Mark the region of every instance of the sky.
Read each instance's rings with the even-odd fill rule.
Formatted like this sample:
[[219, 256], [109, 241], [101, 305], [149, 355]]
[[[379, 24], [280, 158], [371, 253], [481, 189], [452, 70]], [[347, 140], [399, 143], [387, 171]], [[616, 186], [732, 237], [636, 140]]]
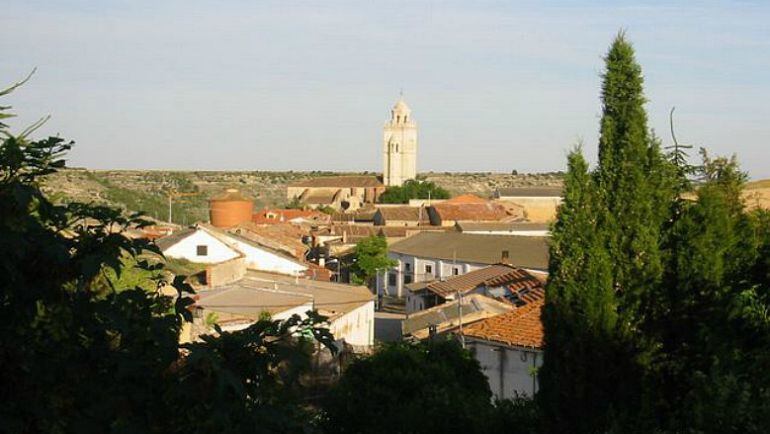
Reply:
[[580, 143], [590, 161], [595, 161], [601, 104], [599, 98], [604, 53], [621, 28], [633, 43], [644, 72], [649, 124], [666, 144], [670, 144], [669, 111], [676, 106], [674, 121], [678, 142], [706, 148], [713, 154], [735, 155], [754, 179], [770, 177], [770, 1], [475, 1], [340, 1], [56, 0], [5, 0], [0, 21], [0, 83], [12, 83], [38, 67], [31, 81], [2, 101], [19, 115], [11, 124], [18, 131], [43, 115], [52, 117], [37, 135], [57, 134], [77, 142], [69, 157], [69, 165], [100, 169], [287, 170], [381, 171], [382, 161], [382, 127], [401, 90], [419, 127], [418, 171], [453, 171], [537, 172], [564, 170], [568, 151]]

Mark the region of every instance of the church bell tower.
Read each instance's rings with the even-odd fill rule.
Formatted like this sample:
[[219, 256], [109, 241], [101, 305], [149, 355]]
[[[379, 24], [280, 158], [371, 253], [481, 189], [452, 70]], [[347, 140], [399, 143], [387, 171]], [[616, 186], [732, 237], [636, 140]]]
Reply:
[[417, 127], [411, 116], [411, 111], [402, 96], [391, 110], [391, 119], [384, 125], [383, 144], [384, 166], [383, 181], [386, 186], [401, 186], [405, 181], [416, 178]]

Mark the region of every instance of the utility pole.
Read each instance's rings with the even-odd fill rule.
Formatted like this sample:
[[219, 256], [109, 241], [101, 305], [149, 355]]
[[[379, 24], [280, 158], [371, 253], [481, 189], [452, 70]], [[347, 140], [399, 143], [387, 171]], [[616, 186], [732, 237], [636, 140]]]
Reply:
[[[462, 319], [463, 312], [462, 307], [463, 297], [462, 293], [459, 289], [456, 293], [456, 297], [458, 302], [458, 310], [459, 332], [461, 346], [464, 350], [466, 348], [464, 336], [463, 331], [463, 317]], [[453, 268], [453, 272], [452, 270], [453, 275], [456, 268], [456, 250], [453, 250], [453, 262], [452, 260]]]

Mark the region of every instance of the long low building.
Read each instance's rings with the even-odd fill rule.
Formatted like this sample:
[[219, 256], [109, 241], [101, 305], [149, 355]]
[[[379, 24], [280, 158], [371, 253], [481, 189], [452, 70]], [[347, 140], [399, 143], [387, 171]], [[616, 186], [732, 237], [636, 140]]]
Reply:
[[269, 273], [249, 271], [244, 278], [238, 281], [215, 289], [198, 291], [196, 306], [199, 318], [204, 318], [211, 313], [215, 314], [219, 325], [226, 331], [243, 329], [257, 321], [266, 314], [275, 319], [284, 319], [296, 314], [303, 316], [309, 310], [316, 310], [322, 315], [328, 317], [329, 329], [337, 340], [342, 340], [355, 347], [368, 347], [374, 344], [374, 296], [366, 287], [305, 279]]
[[379, 273], [377, 281], [378, 294], [402, 297], [406, 295], [406, 285], [417, 282], [445, 279], [502, 262], [524, 269], [533, 274], [543, 276], [547, 273], [548, 261], [548, 242], [546, 237], [501, 235], [471, 234], [456, 232], [422, 232], [393, 244], [389, 248], [388, 256], [396, 262], [395, 266]]

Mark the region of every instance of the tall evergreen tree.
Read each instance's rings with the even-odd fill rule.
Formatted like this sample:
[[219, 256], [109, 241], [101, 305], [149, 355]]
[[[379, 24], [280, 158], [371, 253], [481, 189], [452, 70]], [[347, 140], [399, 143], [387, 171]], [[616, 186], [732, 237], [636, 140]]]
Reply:
[[662, 154], [658, 141], [648, 129], [641, 69], [635, 60], [633, 48], [621, 32], [614, 40], [607, 55], [602, 91], [602, 111], [598, 168], [590, 175], [581, 155], [570, 155], [565, 197], [552, 236], [550, 272], [544, 321], [546, 330], [546, 355], [541, 377], [543, 382], [542, 397], [550, 432], [603, 432], [623, 425], [643, 432], [645, 426], [639, 423], [650, 410], [646, 403], [645, 375], [655, 343], [642, 334], [646, 316], [653, 301], [650, 296], [663, 275], [663, 255], [660, 249], [661, 232], [669, 217], [671, 199], [675, 196], [676, 172]]
[[616, 347], [615, 334], [618, 318], [610, 268], [610, 260], [599, 233], [596, 190], [583, 155], [577, 150], [569, 155], [563, 202], [559, 210], [558, 218], [552, 229], [549, 270], [550, 274], [546, 292], [546, 303], [543, 315], [546, 342], [545, 361], [540, 373], [541, 390], [539, 396], [548, 432], [594, 432], [608, 424], [607, 405], [611, 400], [618, 379], [617, 365], [610, 354]]

